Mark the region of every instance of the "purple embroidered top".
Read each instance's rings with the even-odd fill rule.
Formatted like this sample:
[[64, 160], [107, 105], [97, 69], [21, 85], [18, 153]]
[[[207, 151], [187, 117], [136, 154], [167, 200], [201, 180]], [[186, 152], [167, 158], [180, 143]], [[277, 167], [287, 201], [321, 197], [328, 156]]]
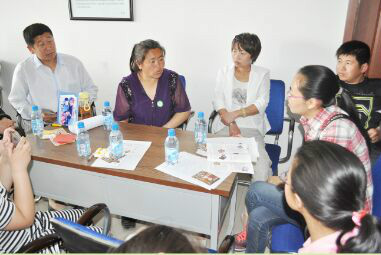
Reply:
[[168, 69], [164, 69], [163, 73], [159, 79], [155, 96], [153, 102], [147, 95], [137, 75], [135, 72], [126, 77], [123, 78], [118, 87], [114, 112], [113, 113], [114, 118], [116, 121], [127, 120], [131, 123], [133, 123], [156, 126], [160, 127], [164, 125], [172, 118], [175, 113], [189, 111], [191, 108], [187, 95], [182, 85], [178, 74]]

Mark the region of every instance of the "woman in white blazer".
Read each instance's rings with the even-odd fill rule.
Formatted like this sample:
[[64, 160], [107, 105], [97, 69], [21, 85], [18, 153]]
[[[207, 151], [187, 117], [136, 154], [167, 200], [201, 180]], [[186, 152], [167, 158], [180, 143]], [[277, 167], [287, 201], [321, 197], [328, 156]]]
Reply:
[[[254, 165], [254, 174], [251, 181], [267, 181], [268, 177], [272, 176], [271, 166], [271, 162], [265, 149], [264, 136], [270, 127], [265, 111], [269, 101], [270, 83], [269, 70], [253, 64], [259, 55], [261, 50], [261, 43], [258, 37], [254, 34], [246, 33], [236, 35], [232, 42], [232, 58], [234, 63], [221, 69], [218, 73], [213, 102], [214, 109], [219, 113], [213, 131], [219, 134], [233, 136], [254, 137], [258, 145], [259, 158]], [[236, 251], [245, 249], [246, 235], [246, 226], [243, 231], [236, 235]]]
[[219, 113], [215, 123], [213, 131], [219, 134], [234, 136], [255, 137], [258, 144], [259, 153], [260, 157], [254, 167], [254, 172], [253, 181], [267, 181], [268, 177], [272, 175], [271, 168], [271, 162], [264, 147], [264, 135], [268, 131], [270, 126], [265, 113], [265, 110], [268, 104], [270, 87], [269, 70], [253, 64], [256, 60], [261, 50], [261, 43], [258, 37], [254, 34], [246, 33], [236, 35], [232, 42], [232, 57], [234, 63], [221, 69], [218, 73], [213, 102], [214, 109]]

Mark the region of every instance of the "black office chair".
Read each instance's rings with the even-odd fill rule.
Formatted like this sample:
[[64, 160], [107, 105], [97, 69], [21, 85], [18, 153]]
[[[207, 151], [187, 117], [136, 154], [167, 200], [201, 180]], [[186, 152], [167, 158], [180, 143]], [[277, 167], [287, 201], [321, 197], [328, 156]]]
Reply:
[[[266, 114], [270, 124], [271, 129], [265, 134], [274, 136], [274, 143], [265, 143], [265, 148], [272, 162], [272, 169], [273, 175], [278, 175], [278, 163], [282, 163], [286, 162], [290, 159], [292, 150], [293, 138], [295, 123], [294, 119], [284, 117], [285, 93], [285, 85], [283, 81], [279, 80], [270, 80], [270, 92], [269, 101], [268, 105], [266, 109]], [[278, 144], [279, 138], [283, 131], [283, 125], [284, 121], [289, 123], [288, 132], [288, 138], [287, 151], [285, 156], [281, 158], [280, 156], [281, 152], [281, 148]], [[217, 115], [217, 111], [213, 111], [209, 117], [208, 130], [209, 133], [212, 133], [212, 127], [214, 120]]]
[[[107, 236], [109, 232], [111, 224], [111, 217], [110, 212], [106, 204], [100, 203], [94, 205], [87, 209], [76, 223], [82, 226], [88, 226], [92, 224], [93, 218], [103, 211], [103, 223], [102, 234]], [[19, 250], [18, 253], [36, 253], [46, 248], [59, 242], [62, 242], [61, 246], [65, 249], [67, 249], [67, 244], [66, 246], [63, 237], [57, 232], [56, 233], [48, 235], [30, 242]], [[68, 251], [72, 251], [69, 248]]]

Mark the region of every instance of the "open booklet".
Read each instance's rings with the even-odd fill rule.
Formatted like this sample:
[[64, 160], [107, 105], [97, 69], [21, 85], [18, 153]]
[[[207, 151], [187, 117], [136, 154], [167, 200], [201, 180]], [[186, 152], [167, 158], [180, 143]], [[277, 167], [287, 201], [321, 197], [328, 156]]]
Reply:
[[219, 138], [207, 138], [207, 155], [208, 161], [219, 162], [242, 163], [247, 163], [256, 162], [259, 155], [258, 150], [258, 146], [254, 138], [232, 137], [223, 137]]
[[209, 169], [220, 172], [223, 171], [242, 173], [254, 174], [254, 169], [252, 163], [257, 161], [259, 155], [258, 150], [258, 146], [254, 138], [232, 137], [223, 137], [219, 138], [207, 138], [207, 146], [204, 148], [198, 149], [196, 153], [202, 156], [207, 156], [208, 161], [213, 164], [209, 164]]
[[220, 185], [230, 174], [232, 172], [226, 171], [220, 171], [217, 169], [210, 166], [214, 164], [212, 162], [208, 162], [206, 158], [198, 156], [185, 152], [179, 152], [179, 159], [177, 164], [173, 165], [168, 164], [164, 162], [160, 165], [156, 167], [157, 170], [202, 187], [209, 190], [214, 189]]

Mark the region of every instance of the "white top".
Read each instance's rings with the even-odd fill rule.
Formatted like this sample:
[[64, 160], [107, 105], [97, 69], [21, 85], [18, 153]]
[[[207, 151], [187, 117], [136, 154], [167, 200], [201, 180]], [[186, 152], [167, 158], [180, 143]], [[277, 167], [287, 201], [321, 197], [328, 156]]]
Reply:
[[[257, 107], [259, 113], [255, 115], [237, 119], [236, 122], [239, 127], [256, 129], [264, 136], [266, 132], [271, 128], [265, 113], [269, 99], [270, 85], [269, 70], [259, 66], [253, 65], [252, 64], [248, 82], [246, 86], [246, 102], [242, 102], [242, 106], [238, 108], [247, 107], [253, 104]], [[238, 107], [236, 94], [237, 90], [233, 90], [245, 85], [241, 84], [234, 85], [236, 80], [234, 74], [235, 69], [233, 64], [225, 67], [218, 72], [213, 102], [214, 109], [217, 111], [224, 108], [230, 111], [238, 110], [234, 107]], [[218, 115], [214, 127], [214, 132], [217, 132], [226, 126], [220, 121], [220, 117]], [[242, 97], [242, 90], [241, 95]]]
[[32, 105], [38, 105], [40, 109], [46, 109], [56, 112], [58, 107], [58, 92], [78, 93], [85, 91], [89, 93], [91, 102], [96, 99], [98, 90], [88, 73], [84, 67], [81, 61], [74, 57], [66, 54], [61, 54], [57, 53], [57, 65], [54, 72], [40, 61], [36, 55], [31, 56], [17, 65], [14, 72], [11, 91], [8, 98], [10, 103], [21, 115], [23, 119], [30, 119]]

